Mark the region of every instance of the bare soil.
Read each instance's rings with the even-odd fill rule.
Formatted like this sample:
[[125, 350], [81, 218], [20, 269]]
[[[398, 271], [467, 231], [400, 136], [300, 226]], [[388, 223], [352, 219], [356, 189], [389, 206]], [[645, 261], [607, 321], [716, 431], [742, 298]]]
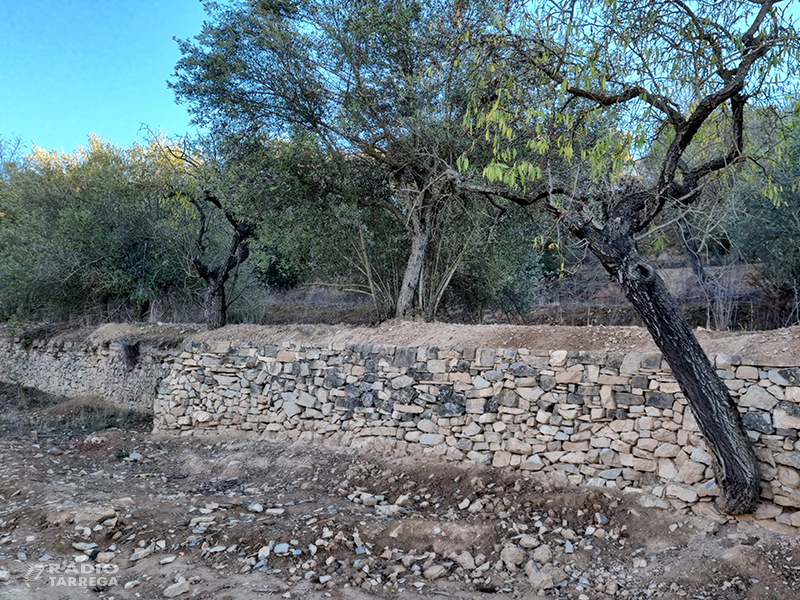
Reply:
[[[179, 598], [250, 600], [266, 597], [359, 600], [378, 598], [510, 599], [537, 596], [580, 600], [666, 598], [791, 600], [800, 597], [800, 545], [797, 539], [741, 522], [700, 518], [674, 511], [641, 508], [634, 495], [567, 486], [565, 481], [547, 484], [518, 472], [385, 457], [314, 445], [269, 443], [250, 437], [198, 439], [154, 436], [131, 415], [118, 415], [122, 426], [106, 429], [112, 409], [96, 422], [84, 410], [102, 400], [66, 400], [4, 385], [0, 395], [0, 599], [44, 600], [163, 598], [165, 590], [183, 576], [186, 590]], [[106, 581], [69, 584], [70, 570], [97, 563], [101, 558], [110, 564]], [[524, 565], [529, 561], [552, 577], [554, 587], [540, 592], [532, 587]], [[150, 548], [152, 553], [135, 561], [134, 552]], [[510, 561], [507, 546], [522, 549]], [[263, 561], [264, 546], [273, 550]]]
[[[274, 342], [288, 341], [309, 345], [335, 343], [358, 344], [385, 344], [403, 346], [526, 348], [540, 350], [569, 350], [639, 352], [658, 352], [645, 328], [628, 326], [557, 326], [473, 325], [400, 321], [389, 321], [375, 327], [358, 327], [342, 325], [304, 324], [263, 326], [246, 324], [234, 325], [211, 331], [193, 324], [136, 325], [126, 324], [106, 324], [96, 329], [60, 335], [87, 336], [93, 343], [106, 343], [120, 338], [143, 339], [162, 344], [187, 337], [200, 341], [229, 341], [235, 344], [252, 340]], [[759, 332], [744, 332], [712, 331], [700, 328], [694, 331], [705, 351], [744, 356], [758, 364], [780, 366], [800, 366], [800, 326]]]

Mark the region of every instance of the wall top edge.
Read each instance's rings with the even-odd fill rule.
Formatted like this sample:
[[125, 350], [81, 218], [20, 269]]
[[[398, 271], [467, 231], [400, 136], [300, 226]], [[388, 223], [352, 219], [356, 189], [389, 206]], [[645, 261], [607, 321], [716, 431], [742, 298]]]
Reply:
[[[202, 354], [235, 355], [243, 351], [256, 350], [261, 356], [276, 357], [279, 352], [304, 353], [311, 350], [345, 353], [351, 352], [366, 355], [394, 356], [397, 352], [419, 353], [429, 359], [435, 359], [440, 354], [451, 358], [457, 355], [466, 360], [474, 360], [482, 354], [488, 352], [508, 359], [534, 357], [552, 360], [554, 356], [562, 355], [566, 359], [576, 359], [580, 362], [604, 362], [626, 356], [635, 357], [654, 364], [663, 356], [658, 352], [627, 351], [622, 349], [593, 350], [510, 347], [469, 347], [445, 344], [437, 346], [415, 345], [326, 343], [306, 343], [293, 340], [251, 340], [205, 341], [187, 338], [178, 344], [165, 348], [146, 340], [130, 341], [124, 338], [103, 343], [95, 343], [91, 341], [35, 340], [31, 343], [22, 339], [0, 334], [0, 346], [13, 347], [17, 349], [51, 352], [74, 351], [93, 353], [118, 349], [122, 345], [139, 342], [142, 348], [150, 348], [155, 354], [172, 355], [187, 352]], [[774, 369], [799, 367], [794, 361], [784, 359], [779, 355], [754, 355], [746, 356], [716, 352], [707, 352], [707, 356], [719, 368], [750, 366]]]

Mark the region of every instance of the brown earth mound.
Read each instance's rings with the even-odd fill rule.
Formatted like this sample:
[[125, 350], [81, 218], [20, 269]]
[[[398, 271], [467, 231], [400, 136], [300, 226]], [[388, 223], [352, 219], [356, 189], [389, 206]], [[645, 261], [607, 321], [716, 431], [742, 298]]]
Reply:
[[[575, 349], [591, 351], [653, 352], [657, 350], [648, 332], [639, 327], [590, 326], [586, 327], [551, 326], [476, 325], [390, 321], [374, 327], [310, 324], [263, 326], [246, 324], [234, 325], [211, 331], [194, 324], [135, 325], [125, 324], [106, 324], [89, 333], [89, 339], [94, 343], [105, 343], [122, 338], [144, 339], [152, 341], [189, 338], [201, 341], [229, 341], [235, 344], [251, 340], [273, 342], [292, 342], [308, 345], [335, 343], [362, 344], [386, 344], [404, 346], [527, 348], [542, 350], [568, 350]], [[697, 328], [696, 335], [707, 352], [740, 355], [757, 362], [778, 366], [800, 366], [800, 327], [759, 332], [719, 332]]]

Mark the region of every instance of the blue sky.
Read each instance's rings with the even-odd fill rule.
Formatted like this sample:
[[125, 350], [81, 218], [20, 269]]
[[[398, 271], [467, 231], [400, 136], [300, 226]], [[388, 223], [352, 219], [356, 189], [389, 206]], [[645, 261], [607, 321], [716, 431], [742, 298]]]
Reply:
[[173, 37], [188, 38], [200, 32], [205, 15], [200, 0], [5, 0], [0, 3], [0, 136], [20, 135], [27, 152], [35, 145], [46, 149], [70, 152], [78, 145], [86, 145], [88, 134], [95, 133], [123, 147], [146, 140], [147, 132], [139, 130], [143, 124], [171, 135], [181, 135], [192, 132], [185, 107], [177, 105], [167, 82], [180, 55]]

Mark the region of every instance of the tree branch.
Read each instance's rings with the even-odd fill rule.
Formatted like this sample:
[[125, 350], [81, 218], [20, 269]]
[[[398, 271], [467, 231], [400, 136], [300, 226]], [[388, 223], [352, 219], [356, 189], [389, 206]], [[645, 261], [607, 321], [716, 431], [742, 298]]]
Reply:
[[557, 217], [562, 217], [562, 211], [549, 202], [542, 203], [544, 199], [557, 195], [565, 195], [569, 191], [563, 188], [552, 188], [543, 185], [536, 193], [528, 195], [519, 193], [507, 188], [477, 184], [464, 181], [458, 172], [451, 168], [446, 171], [445, 175], [461, 190], [487, 196], [497, 196], [510, 201], [520, 206], [531, 206], [535, 204], [541, 204], [542, 208]]

